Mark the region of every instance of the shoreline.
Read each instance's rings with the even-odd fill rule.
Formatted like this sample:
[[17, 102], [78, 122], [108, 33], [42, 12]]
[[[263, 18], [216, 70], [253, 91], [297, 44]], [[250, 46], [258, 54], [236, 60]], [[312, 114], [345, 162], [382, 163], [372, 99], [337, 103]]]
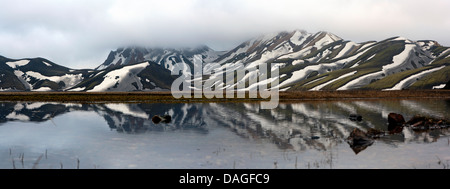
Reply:
[[[183, 98], [177, 99], [173, 97], [171, 91], [165, 92], [0, 92], [0, 101], [30, 101], [53, 102], [72, 102], [91, 103], [114, 102], [141, 103], [139, 102], [154, 103], [191, 103], [214, 102], [258, 102], [268, 100], [272, 97], [266, 99], [261, 97], [255, 98], [227, 98], [206, 98], [204, 95], [203, 98]], [[320, 101], [347, 100], [352, 100], [407, 99], [415, 99], [419, 98], [424, 99], [443, 99], [450, 98], [450, 90], [406, 90], [390, 91], [368, 90], [352, 90], [350, 91], [299, 91], [279, 92], [279, 102]]]

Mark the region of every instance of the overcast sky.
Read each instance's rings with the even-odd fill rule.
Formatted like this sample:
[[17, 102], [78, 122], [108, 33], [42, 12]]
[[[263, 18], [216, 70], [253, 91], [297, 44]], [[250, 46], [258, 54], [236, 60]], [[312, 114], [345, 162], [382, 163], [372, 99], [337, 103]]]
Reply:
[[250, 0], [97, 0], [0, 0], [0, 55], [15, 59], [22, 58], [44, 57], [56, 63], [72, 68], [94, 68], [103, 62], [110, 51], [129, 44], [149, 46], [192, 46], [198, 44], [205, 44], [216, 50], [229, 50], [252, 37], [267, 33], [300, 29], [313, 33], [320, 31], [328, 31], [348, 40], [359, 42], [374, 40], [378, 41], [395, 36], [403, 36], [413, 40], [429, 39], [436, 40], [443, 45], [450, 46], [450, 21], [449, 16], [450, 0]]

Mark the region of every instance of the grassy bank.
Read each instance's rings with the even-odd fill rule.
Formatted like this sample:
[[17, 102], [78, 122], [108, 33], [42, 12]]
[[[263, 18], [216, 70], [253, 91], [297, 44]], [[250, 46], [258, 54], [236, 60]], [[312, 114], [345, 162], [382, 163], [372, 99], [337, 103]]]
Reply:
[[296, 100], [329, 100], [352, 99], [375, 99], [379, 98], [388, 99], [395, 99], [418, 98], [450, 98], [450, 90], [405, 90], [391, 91], [369, 90], [353, 90], [349, 91], [319, 91], [297, 92], [280, 92], [280, 101], [289, 100], [289, 101]]
[[[201, 98], [174, 98], [170, 92], [0, 92], [0, 101], [32, 101], [55, 102], [82, 102], [87, 103], [110, 102], [195, 102], [236, 102], [255, 101], [266, 100], [262, 98], [215, 98], [209, 99], [205, 97]], [[413, 90], [391, 91], [373, 91], [364, 90], [360, 91], [306, 91], [284, 92], [279, 92], [280, 102], [292, 101], [323, 100], [361, 99], [388, 98], [396, 99], [401, 98], [450, 98], [450, 90]]]

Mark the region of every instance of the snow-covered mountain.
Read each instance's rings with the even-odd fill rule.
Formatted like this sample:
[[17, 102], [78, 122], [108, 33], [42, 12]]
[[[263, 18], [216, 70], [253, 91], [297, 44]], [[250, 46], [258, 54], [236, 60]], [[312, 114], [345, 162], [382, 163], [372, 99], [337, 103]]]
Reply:
[[176, 77], [171, 75], [174, 64], [181, 63], [187, 67], [184, 71], [193, 70], [194, 55], [201, 55], [204, 62], [212, 61], [218, 58], [223, 52], [215, 51], [206, 46], [202, 46], [194, 48], [181, 48], [177, 49], [169, 48], [154, 48], [134, 47], [120, 48], [115, 51], [111, 51], [104, 63], [99, 66], [83, 81], [69, 90], [74, 91], [154, 91], [169, 90], [172, 83]]
[[203, 61], [205, 62], [209, 62], [213, 61], [225, 52], [215, 51], [207, 46], [203, 45], [195, 48], [180, 48], [176, 49], [172, 48], [154, 48], [134, 47], [120, 48], [115, 51], [111, 51], [104, 63], [97, 67], [96, 70], [102, 70], [106, 68], [123, 65], [129, 65], [142, 62], [149, 61], [154, 62], [159, 65], [168, 70], [172, 70], [174, 64], [179, 63], [183, 63], [191, 66], [193, 62], [194, 55], [202, 55]]
[[170, 71], [150, 61], [125, 65], [112, 66], [107, 69], [100, 70], [84, 69], [80, 70], [67, 68], [56, 64], [48, 60], [42, 58], [22, 59], [11, 59], [0, 56], [0, 91], [146, 91], [150, 90], [155, 91], [166, 90], [170, 89], [171, 84], [175, 78], [170, 75]]
[[93, 71], [80, 83], [69, 89], [69, 91], [86, 91], [91, 92], [114, 91], [160, 91], [169, 89], [174, 79], [174, 77], [170, 75], [170, 70], [165, 69], [153, 62], [144, 62], [127, 65], [115, 66], [102, 70]]
[[[403, 89], [423, 89], [442, 88], [450, 79], [450, 49], [430, 40], [414, 41], [401, 37], [395, 37], [378, 42], [373, 41], [361, 43], [346, 41], [336, 35], [326, 32], [320, 32], [313, 34], [298, 30], [291, 32], [284, 32], [262, 36], [245, 42], [217, 59], [222, 66], [231, 71], [242, 69], [250, 70], [254, 67], [266, 64], [272, 64], [271, 70], [278, 69], [280, 77], [279, 85], [275, 86], [281, 90], [337, 90], [370, 89], [392, 90]], [[247, 78], [255, 77], [261, 74], [257, 71], [249, 71], [240, 82], [245, 82]], [[224, 87], [223, 81], [219, 81], [222, 88], [235, 87], [231, 86]], [[247, 86], [247, 90], [253, 86]]]
[[[365, 89], [388, 90], [415, 89], [436, 89], [445, 88], [450, 79], [450, 48], [441, 46], [438, 42], [431, 40], [414, 41], [403, 37], [393, 37], [379, 42], [373, 41], [358, 43], [346, 40], [328, 32], [310, 33], [300, 30], [267, 34], [244, 42], [228, 52], [217, 52], [206, 46], [202, 46], [195, 48], [156, 48], [134, 47], [120, 48], [111, 52], [105, 61], [94, 70], [74, 70], [60, 66], [42, 58], [13, 60], [0, 56], [0, 90], [25, 90], [38, 91], [49, 90], [88, 91], [140, 91], [169, 90], [173, 81], [179, 76], [171, 76], [175, 64], [182, 63], [185, 67], [182, 72], [193, 72], [194, 55], [201, 55], [204, 63], [218, 63], [213, 66], [203, 64], [204, 73], [216, 69], [211, 75], [203, 77], [204, 88], [213, 88], [219, 90], [234, 88], [239, 84], [245, 83], [244, 90], [249, 90], [279, 79], [278, 83], [270, 86], [282, 90], [342, 90]], [[246, 76], [241, 77], [235, 77], [236, 81], [232, 85], [224, 83], [225, 74], [243, 70]], [[259, 70], [262, 65], [268, 65], [268, 71], [279, 71], [279, 77], [275, 78], [270, 74], [266, 75]], [[248, 81], [261, 76], [267, 76], [254, 83]]]
[[15, 60], [0, 56], [0, 91], [62, 91], [72, 87], [84, 80], [89, 72], [89, 70], [73, 70], [56, 64], [48, 60], [41, 58], [25, 59]]

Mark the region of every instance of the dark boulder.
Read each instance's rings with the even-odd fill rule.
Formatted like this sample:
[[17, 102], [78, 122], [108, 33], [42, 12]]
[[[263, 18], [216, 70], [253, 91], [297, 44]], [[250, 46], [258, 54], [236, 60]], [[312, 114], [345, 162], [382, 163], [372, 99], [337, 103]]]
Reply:
[[394, 113], [390, 113], [388, 116], [388, 120], [389, 126], [388, 124], [388, 129], [390, 132], [391, 133], [396, 133], [401, 132], [405, 123], [405, 121], [404, 117], [400, 114]]
[[347, 142], [355, 153], [356, 154], [357, 154], [368, 147], [368, 146], [372, 145], [374, 141], [373, 140], [367, 133], [359, 129], [355, 128], [350, 134], [348, 138], [347, 137]]
[[394, 113], [390, 113], [388, 116], [388, 120], [389, 124], [396, 125], [402, 125], [406, 122], [405, 121], [404, 117], [400, 114]]
[[171, 121], [171, 116], [169, 115], [164, 115], [163, 118], [163, 122], [166, 123], [170, 123]]
[[152, 117], [152, 121], [153, 123], [158, 124], [164, 119], [158, 115], [156, 115]]

